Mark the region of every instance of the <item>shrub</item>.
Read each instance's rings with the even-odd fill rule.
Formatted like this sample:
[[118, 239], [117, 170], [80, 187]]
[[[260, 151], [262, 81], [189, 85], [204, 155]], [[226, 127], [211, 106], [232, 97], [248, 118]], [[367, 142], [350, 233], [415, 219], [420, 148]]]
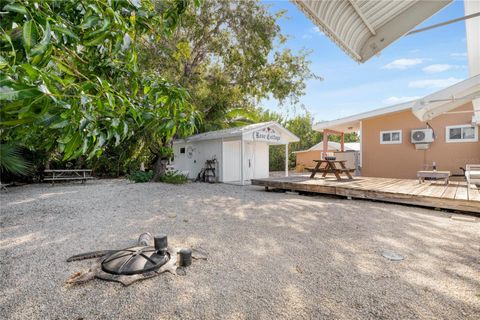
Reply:
[[176, 184], [183, 184], [187, 182], [189, 182], [188, 181], [187, 177], [183, 174], [177, 171], [169, 171], [171, 172], [166, 172], [162, 177], [161, 175], [160, 181], [165, 183]]
[[153, 176], [153, 171], [143, 171], [137, 170], [139, 171], [134, 171], [127, 175], [126, 178], [131, 181], [133, 181], [136, 183], [140, 183], [149, 182]]

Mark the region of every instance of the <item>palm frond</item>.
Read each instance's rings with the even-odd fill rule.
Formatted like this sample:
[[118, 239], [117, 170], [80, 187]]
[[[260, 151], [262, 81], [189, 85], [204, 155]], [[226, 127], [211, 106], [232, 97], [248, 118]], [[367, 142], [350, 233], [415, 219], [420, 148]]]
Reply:
[[0, 168], [11, 173], [21, 175], [28, 175], [31, 171], [30, 163], [24, 159], [21, 155], [19, 147], [11, 144], [0, 144]]

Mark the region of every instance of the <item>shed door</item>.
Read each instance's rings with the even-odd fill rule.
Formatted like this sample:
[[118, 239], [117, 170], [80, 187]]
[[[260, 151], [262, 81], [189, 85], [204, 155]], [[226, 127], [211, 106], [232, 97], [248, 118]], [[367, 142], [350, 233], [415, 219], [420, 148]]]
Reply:
[[241, 153], [240, 154], [241, 145], [240, 141], [228, 141], [223, 143], [223, 156], [222, 160], [223, 176], [223, 182], [241, 181], [241, 161], [240, 157]]
[[254, 178], [258, 179], [261, 178], [269, 178], [269, 144], [262, 142], [255, 142], [254, 169]]
[[252, 142], [248, 142], [246, 141], [244, 145], [245, 149], [245, 180], [250, 180], [254, 178], [255, 164], [255, 144]]

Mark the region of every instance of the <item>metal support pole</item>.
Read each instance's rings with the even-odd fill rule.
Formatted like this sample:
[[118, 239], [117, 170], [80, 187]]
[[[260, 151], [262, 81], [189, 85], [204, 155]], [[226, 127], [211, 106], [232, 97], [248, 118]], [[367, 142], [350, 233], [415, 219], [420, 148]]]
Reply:
[[244, 173], [245, 169], [244, 168], [245, 163], [244, 162], [244, 139], [242, 134], [241, 139], [241, 184], [243, 185], [245, 184]]
[[289, 161], [288, 154], [288, 141], [285, 145], [285, 177], [288, 177], [288, 165]]
[[436, 24], [426, 27], [418, 29], [411, 31], [406, 34], [407, 36], [410, 35], [428, 30], [439, 27], [447, 25], [453, 23], [469, 19], [474, 18], [480, 16], [480, 12], [475, 12], [477, 13], [470, 14], [463, 17], [461, 17], [453, 19], [440, 23]]

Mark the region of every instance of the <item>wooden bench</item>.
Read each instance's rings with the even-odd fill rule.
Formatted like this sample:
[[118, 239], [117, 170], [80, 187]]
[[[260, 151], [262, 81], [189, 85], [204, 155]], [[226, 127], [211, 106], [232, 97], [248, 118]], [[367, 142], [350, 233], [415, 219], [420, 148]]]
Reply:
[[65, 169], [63, 170], [44, 170], [44, 173], [47, 174], [43, 179], [45, 181], [51, 181], [52, 185], [54, 185], [55, 181], [80, 181], [84, 184], [87, 180], [95, 178], [91, 176], [92, 169]]
[[423, 183], [426, 178], [430, 179], [439, 180], [444, 180], [445, 184], [449, 184], [449, 178], [451, 175], [450, 171], [434, 171], [436, 170], [429, 171], [425, 170], [423, 171], [418, 171], [417, 174], [417, 178], [419, 178], [419, 183]]

